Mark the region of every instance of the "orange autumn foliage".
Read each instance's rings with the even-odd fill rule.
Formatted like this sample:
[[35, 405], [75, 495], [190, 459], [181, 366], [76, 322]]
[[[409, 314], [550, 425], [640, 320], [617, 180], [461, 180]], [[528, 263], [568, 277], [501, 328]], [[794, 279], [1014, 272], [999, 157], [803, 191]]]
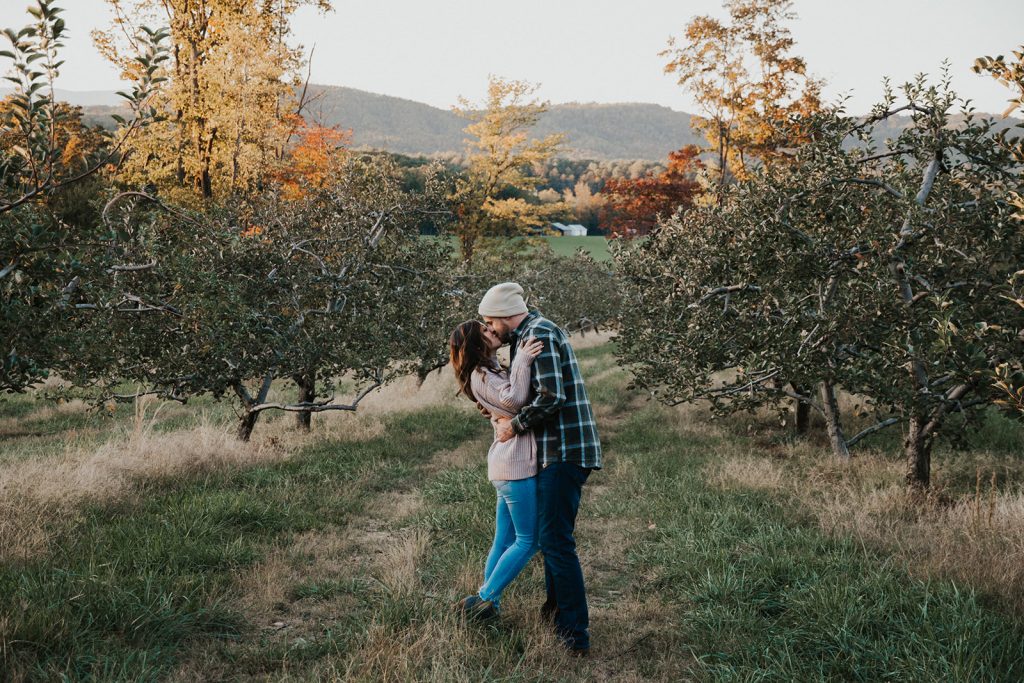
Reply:
[[302, 122], [301, 127], [296, 133], [298, 141], [288, 154], [276, 177], [283, 198], [289, 201], [296, 201], [304, 198], [310, 188], [323, 188], [329, 183], [347, 152], [347, 146], [351, 143], [352, 131], [317, 125], [308, 125]]
[[241, 237], [246, 238], [253, 238], [258, 236], [264, 232], [263, 227], [258, 225], [251, 225], [241, 233]]
[[695, 178], [695, 174], [703, 164], [698, 157], [699, 149], [695, 146], [689, 145], [670, 153], [667, 170], [657, 175], [648, 175], [634, 180], [613, 178], [608, 180], [602, 192], [607, 201], [603, 222], [609, 225], [610, 234], [617, 237], [631, 238], [648, 234], [656, 225], [659, 217], [667, 218], [681, 208], [685, 210], [692, 207], [702, 188]]

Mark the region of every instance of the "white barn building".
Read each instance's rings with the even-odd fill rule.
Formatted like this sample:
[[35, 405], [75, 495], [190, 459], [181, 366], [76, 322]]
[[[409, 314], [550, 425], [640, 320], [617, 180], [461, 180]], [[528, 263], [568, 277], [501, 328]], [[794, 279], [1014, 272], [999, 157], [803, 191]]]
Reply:
[[587, 236], [588, 231], [585, 226], [578, 224], [571, 224], [567, 225], [556, 222], [551, 225], [552, 229], [559, 231], [564, 236]]

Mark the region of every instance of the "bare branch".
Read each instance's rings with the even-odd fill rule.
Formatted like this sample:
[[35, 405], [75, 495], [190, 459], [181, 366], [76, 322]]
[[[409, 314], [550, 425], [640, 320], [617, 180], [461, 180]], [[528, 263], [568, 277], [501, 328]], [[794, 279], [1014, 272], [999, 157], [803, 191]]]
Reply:
[[843, 136], [844, 138], [857, 131], [898, 114], [904, 111], [916, 111], [920, 113], [930, 114], [933, 113], [932, 109], [921, 106], [913, 103], [910, 103], [901, 107], [871, 115], [849, 129]]
[[260, 403], [249, 408], [247, 412], [251, 414], [273, 409], [289, 412], [298, 412], [313, 413], [331, 411], [346, 411], [355, 412], [360, 402], [370, 393], [382, 385], [382, 380], [378, 379], [375, 383], [364, 388], [350, 404], [336, 404], [332, 402], [333, 398], [318, 402], [305, 402], [293, 404], [269, 403]]
[[936, 408], [932, 417], [920, 433], [923, 438], [929, 438], [940, 427], [945, 416], [949, 412], [962, 412], [968, 408], [986, 403], [986, 399], [979, 399], [966, 403], [961, 402], [962, 398], [975, 388], [971, 382], [955, 386], [942, 396], [942, 403]]
[[321, 269], [321, 273], [328, 276], [330, 272], [326, 264], [322, 258], [316, 254], [300, 246], [292, 245], [289, 257], [296, 252], [303, 253], [313, 258], [319, 262]]
[[898, 156], [907, 154], [913, 151], [909, 148], [901, 148], [903, 149], [894, 150], [889, 152], [877, 154], [857, 159], [857, 163], [864, 163], [894, 156]]
[[142, 264], [114, 265], [107, 269], [107, 272], [134, 272], [152, 269], [157, 266], [157, 262], [154, 260], [148, 263]]
[[781, 369], [774, 369], [770, 373], [752, 379], [745, 384], [721, 387], [717, 389], [711, 389], [695, 397], [727, 396], [759, 389], [763, 388], [763, 384], [772, 379], [781, 373]]
[[973, 162], [983, 165], [996, 172], [1000, 175], [1012, 181], [1018, 181], [1018, 171], [1010, 171], [995, 164], [989, 160], [975, 155], [964, 149], [956, 145], [955, 149]]
[[916, 304], [920, 301], [928, 297], [931, 292], [926, 290], [918, 292], [912, 298], [907, 304], [908, 306], [912, 306]]
[[164, 210], [188, 222], [201, 227], [202, 223], [178, 210], [168, 206], [152, 195], [139, 191], [126, 191], [120, 193], [109, 200], [101, 213], [101, 217], [105, 225], [109, 226], [108, 213], [115, 204], [127, 197], [138, 197], [149, 201], [155, 204]]
[[820, 404], [810, 397], [782, 387], [765, 386], [782, 372], [778, 367], [751, 373], [749, 381], [741, 385], [730, 385], [695, 393], [690, 398], [682, 399], [666, 403], [673, 406], [693, 400], [706, 399], [713, 400], [743, 393], [768, 392], [788, 397], [810, 406], [820, 413], [824, 414], [823, 408]]
[[381, 225], [385, 218], [389, 216], [400, 207], [396, 205], [385, 211], [382, 211], [370, 231], [370, 235], [367, 240], [367, 245], [372, 249], [378, 246], [386, 231], [386, 226]]
[[699, 300], [688, 305], [688, 308], [695, 308], [708, 300], [721, 295], [726, 295], [737, 292], [748, 291], [762, 291], [759, 286], [744, 283], [733, 285], [723, 286], [712, 289], [702, 296]]
[[847, 446], [851, 448], [858, 442], [864, 438], [874, 433], [893, 425], [906, 421], [906, 418], [900, 417], [893, 417], [882, 421], [863, 430], [851, 438], [847, 442]]
[[823, 415], [824, 415], [824, 409], [822, 405], [808, 396], [796, 392], [788, 389], [783, 388], [776, 390], [788, 397], [792, 398], [813, 408]]
[[[183, 317], [181, 310], [165, 302], [160, 302], [156, 305], [150, 304], [139, 297], [131, 294], [127, 294], [122, 297], [121, 301], [114, 305], [100, 305], [92, 303], [81, 303], [74, 306], [75, 310], [111, 310], [122, 313], [168, 312], [178, 317]], [[65, 290], [65, 302], [77, 285], [77, 277]], [[135, 303], [133, 307], [126, 306], [125, 303]]]
[[819, 328], [821, 323], [817, 323], [807, 335], [801, 342], [796, 353], [797, 357], [801, 356], [804, 348], [807, 343], [812, 339]]
[[17, 266], [19, 262], [19, 257], [15, 256], [9, 264], [0, 271], [0, 279], [2, 279], [12, 272]]
[[887, 193], [895, 197], [902, 199], [904, 195], [888, 184], [879, 180], [849, 177], [832, 180], [829, 184], [847, 183], [852, 184], [865, 185], [878, 187]]
[[153, 395], [183, 404], [187, 403], [188, 398], [177, 394], [174, 390], [168, 392], [164, 390], [152, 390], [148, 391], [144, 391], [133, 394], [112, 394], [111, 398], [120, 402], [128, 402], [144, 396]]
[[283, 143], [279, 148], [278, 155], [279, 159], [283, 157], [288, 144], [298, 129], [298, 121], [303, 120], [303, 112], [309, 103], [322, 97], [323, 91], [311, 98], [307, 97], [311, 75], [313, 56], [315, 52], [316, 45], [314, 44], [310, 50], [307, 66], [307, 72], [300, 95], [296, 104], [295, 112], [292, 118], [292, 124], [287, 131], [284, 137]]

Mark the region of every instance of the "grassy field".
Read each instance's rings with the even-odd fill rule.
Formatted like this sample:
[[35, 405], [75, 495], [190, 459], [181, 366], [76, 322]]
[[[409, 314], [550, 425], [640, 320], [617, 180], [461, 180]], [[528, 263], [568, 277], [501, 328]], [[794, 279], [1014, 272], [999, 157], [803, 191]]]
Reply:
[[569, 236], [561, 236], [559, 237], [549, 237], [545, 238], [556, 254], [563, 255], [573, 255], [580, 247], [587, 252], [597, 261], [609, 261], [611, 257], [609, 252], [607, 239], [601, 236], [587, 236], [583, 237]]
[[0, 492], [0, 664], [7, 680], [72, 680], [797, 681], [1014, 681], [1024, 679], [1024, 477], [1020, 427], [996, 416], [965, 452], [936, 452], [936, 499], [925, 504], [905, 498], [891, 440], [880, 439], [848, 467], [829, 461], [823, 436], [795, 439], [769, 415], [710, 422], [702, 406], [665, 409], [629, 392], [608, 345], [590, 334], [578, 349], [600, 424], [608, 462], [586, 487], [577, 537], [589, 591], [594, 651], [588, 660], [567, 657], [536, 613], [543, 598], [541, 562], [535, 559], [503, 599], [503, 619], [495, 627], [460, 623], [450, 604], [477, 587], [492, 530], [493, 490], [485, 477], [489, 425], [455, 394], [447, 374], [388, 388], [351, 415], [316, 416], [312, 435], [297, 436], [284, 416], [259, 425], [249, 446], [232, 441], [230, 407], [208, 402], [198, 409], [152, 403], [104, 419], [75, 404], [53, 409], [22, 398], [0, 406]]

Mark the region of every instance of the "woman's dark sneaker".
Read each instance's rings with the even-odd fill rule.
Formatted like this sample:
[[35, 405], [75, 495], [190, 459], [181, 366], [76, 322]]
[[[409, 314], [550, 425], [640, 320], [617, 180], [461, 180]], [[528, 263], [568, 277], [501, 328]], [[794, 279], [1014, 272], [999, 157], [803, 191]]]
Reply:
[[491, 621], [496, 620], [499, 616], [499, 609], [490, 601], [484, 600], [477, 595], [470, 595], [455, 604], [455, 611], [461, 614], [466, 618], [478, 621]]

